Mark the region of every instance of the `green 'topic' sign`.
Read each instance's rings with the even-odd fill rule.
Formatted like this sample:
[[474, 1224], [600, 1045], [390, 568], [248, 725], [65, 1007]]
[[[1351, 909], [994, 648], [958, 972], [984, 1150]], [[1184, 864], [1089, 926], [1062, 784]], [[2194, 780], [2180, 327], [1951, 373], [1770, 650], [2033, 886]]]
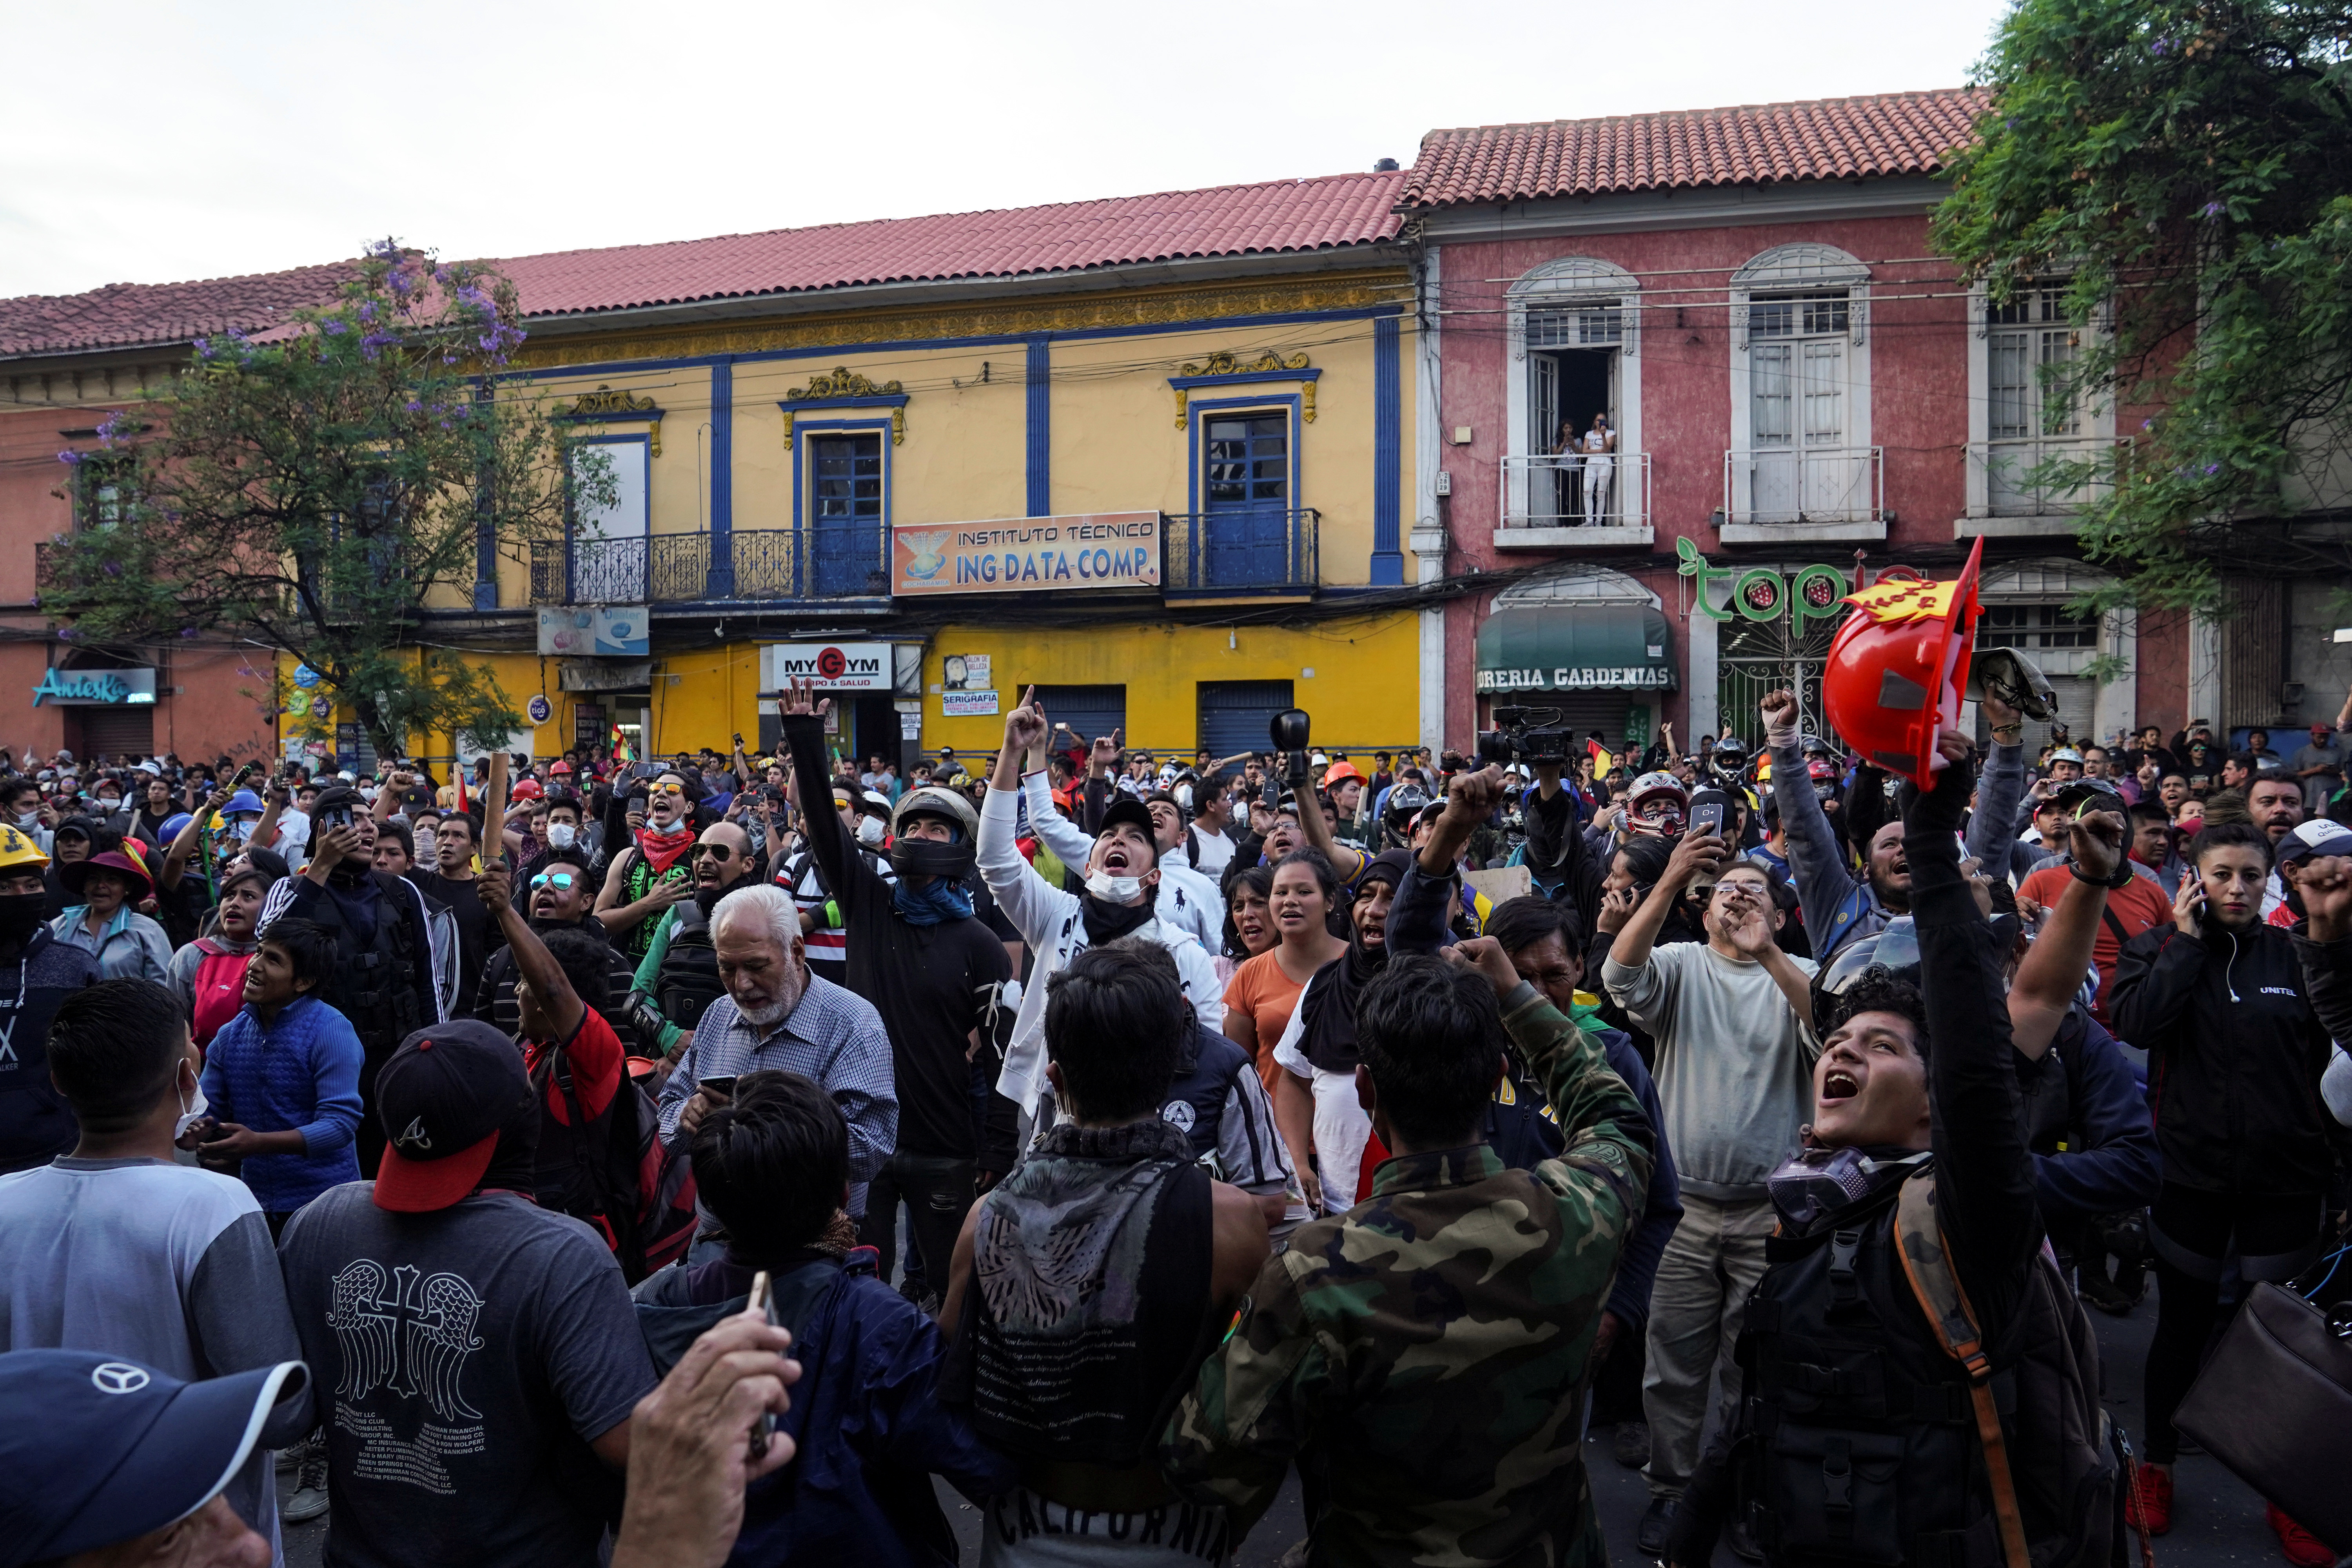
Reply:
[[[1836, 567], [1817, 563], [1800, 569], [1792, 578], [1761, 565], [1742, 570], [1712, 568], [1688, 537], [1677, 538], [1678, 574], [1695, 578], [1697, 606], [1713, 620], [1728, 621], [1736, 612], [1748, 619], [1764, 623], [1788, 618], [1792, 632], [1801, 637], [1811, 622], [1833, 623], [1843, 617], [1843, 598], [1854, 590], [1845, 574]], [[1729, 584], [1724, 605], [1719, 607], [1708, 597], [1710, 585], [1718, 583]]]

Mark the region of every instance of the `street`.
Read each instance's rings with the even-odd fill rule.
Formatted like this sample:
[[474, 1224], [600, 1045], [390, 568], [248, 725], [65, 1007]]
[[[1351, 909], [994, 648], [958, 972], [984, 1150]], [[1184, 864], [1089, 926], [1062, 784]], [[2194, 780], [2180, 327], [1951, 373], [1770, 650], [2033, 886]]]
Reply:
[[[2219, 1568], [2224, 1564], [2275, 1563], [2283, 1561], [2275, 1537], [2266, 1526], [2263, 1501], [2210, 1457], [2184, 1455], [2176, 1470], [2175, 1528], [2154, 1544], [2158, 1563], [2186, 1568]], [[2092, 1314], [2105, 1361], [2106, 1404], [2115, 1418], [2137, 1436], [2139, 1421], [2140, 1363], [2155, 1319], [2153, 1293], [2126, 1320]], [[1617, 1466], [1609, 1456], [1607, 1430], [1597, 1430], [1588, 1440], [1588, 1465], [1603, 1529], [1614, 1563], [1635, 1563], [1634, 1531], [1648, 1499], [1640, 1476]], [[1274, 1508], [1246, 1540], [1237, 1560], [1240, 1568], [1273, 1568], [1303, 1531], [1295, 1470]], [[962, 1549], [962, 1563], [977, 1563], [982, 1513], [941, 1483], [937, 1489], [942, 1507]], [[284, 1544], [289, 1568], [320, 1568], [326, 1531], [324, 1519], [307, 1525], [285, 1527]], [[1727, 1549], [1718, 1549], [1713, 1568], [1741, 1568]], [[280, 1503], [292, 1493], [293, 1473], [279, 1472]]]

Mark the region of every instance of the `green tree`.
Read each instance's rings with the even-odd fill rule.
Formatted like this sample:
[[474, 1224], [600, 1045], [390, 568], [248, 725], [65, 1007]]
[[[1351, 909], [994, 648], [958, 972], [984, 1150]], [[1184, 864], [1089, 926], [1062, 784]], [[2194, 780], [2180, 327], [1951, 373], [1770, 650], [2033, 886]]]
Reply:
[[337, 300], [268, 334], [198, 340], [192, 362], [172, 384], [143, 394], [138, 415], [110, 419], [96, 454], [60, 454], [67, 463], [101, 468], [110, 501], [101, 520], [50, 547], [39, 603], [70, 638], [94, 644], [138, 644], [221, 630], [254, 637], [318, 671], [320, 687], [355, 712], [380, 752], [398, 752], [412, 734], [451, 731], [493, 745], [522, 721], [488, 668], [425, 644], [423, 613], [436, 594], [470, 595], [485, 525], [499, 553], [517, 559], [534, 542], [561, 537], [569, 505], [610, 506], [612, 473], [591, 448], [568, 453], [563, 431], [534, 395], [509, 384], [493, 397], [490, 378], [523, 337], [512, 283], [482, 265], [442, 262], [388, 240], [369, 248]]
[[2047, 372], [2048, 390], [2157, 412], [2117, 421], [2131, 447], [2094, 459], [2047, 462], [2032, 482], [2087, 487], [2080, 542], [2118, 578], [2092, 602], [2219, 611], [2223, 568], [2288, 573], [2352, 568], [2352, 545], [2342, 530], [2288, 525], [2345, 517], [2352, 450], [2352, 100], [2347, 97], [2352, 5], [2269, 1], [2195, 4], [2186, 0], [2018, 0], [1978, 72], [1991, 99], [1976, 143], [1955, 153], [1951, 190], [1934, 218], [1934, 242], [1999, 304], [2032, 283], [2065, 279], [2067, 311], [2077, 325], [2100, 324], [2073, 364]]

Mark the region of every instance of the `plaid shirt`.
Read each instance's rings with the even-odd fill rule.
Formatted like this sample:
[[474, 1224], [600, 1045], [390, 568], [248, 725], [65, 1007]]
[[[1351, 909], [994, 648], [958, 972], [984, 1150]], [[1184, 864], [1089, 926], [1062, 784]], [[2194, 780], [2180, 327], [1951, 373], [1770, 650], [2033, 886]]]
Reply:
[[800, 1002], [784, 1021], [763, 1029], [746, 1022], [731, 997], [721, 996], [709, 1005], [661, 1093], [658, 1125], [665, 1146], [680, 1149], [688, 1138], [677, 1127], [684, 1104], [700, 1080], [765, 1069], [793, 1071], [814, 1081], [834, 1098], [848, 1124], [851, 1215], [859, 1217], [865, 1212], [866, 1185], [895, 1149], [898, 1110], [890, 1044], [878, 1012], [865, 999], [813, 973]]

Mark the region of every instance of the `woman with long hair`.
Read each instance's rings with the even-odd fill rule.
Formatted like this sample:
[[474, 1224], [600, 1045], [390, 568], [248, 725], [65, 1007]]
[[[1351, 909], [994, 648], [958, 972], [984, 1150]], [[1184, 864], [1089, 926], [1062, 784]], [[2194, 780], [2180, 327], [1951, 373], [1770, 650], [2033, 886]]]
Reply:
[[[1253, 1056], [1271, 1098], [1281, 1069], [1274, 1062], [1274, 1049], [1297, 1003], [1299, 993], [1315, 972], [1347, 951], [1348, 942], [1331, 928], [1340, 910], [1341, 889], [1328, 861], [1313, 849], [1297, 849], [1282, 858], [1271, 870], [1267, 911], [1277, 942], [1240, 964], [1226, 987], [1223, 1033]], [[1294, 1157], [1303, 1159], [1307, 1151], [1294, 1151]]]
[[1220, 982], [1229, 983], [1242, 963], [1271, 949], [1278, 940], [1269, 909], [1273, 873], [1270, 867], [1236, 868], [1227, 879], [1224, 892], [1226, 907], [1223, 950], [1215, 961]]

